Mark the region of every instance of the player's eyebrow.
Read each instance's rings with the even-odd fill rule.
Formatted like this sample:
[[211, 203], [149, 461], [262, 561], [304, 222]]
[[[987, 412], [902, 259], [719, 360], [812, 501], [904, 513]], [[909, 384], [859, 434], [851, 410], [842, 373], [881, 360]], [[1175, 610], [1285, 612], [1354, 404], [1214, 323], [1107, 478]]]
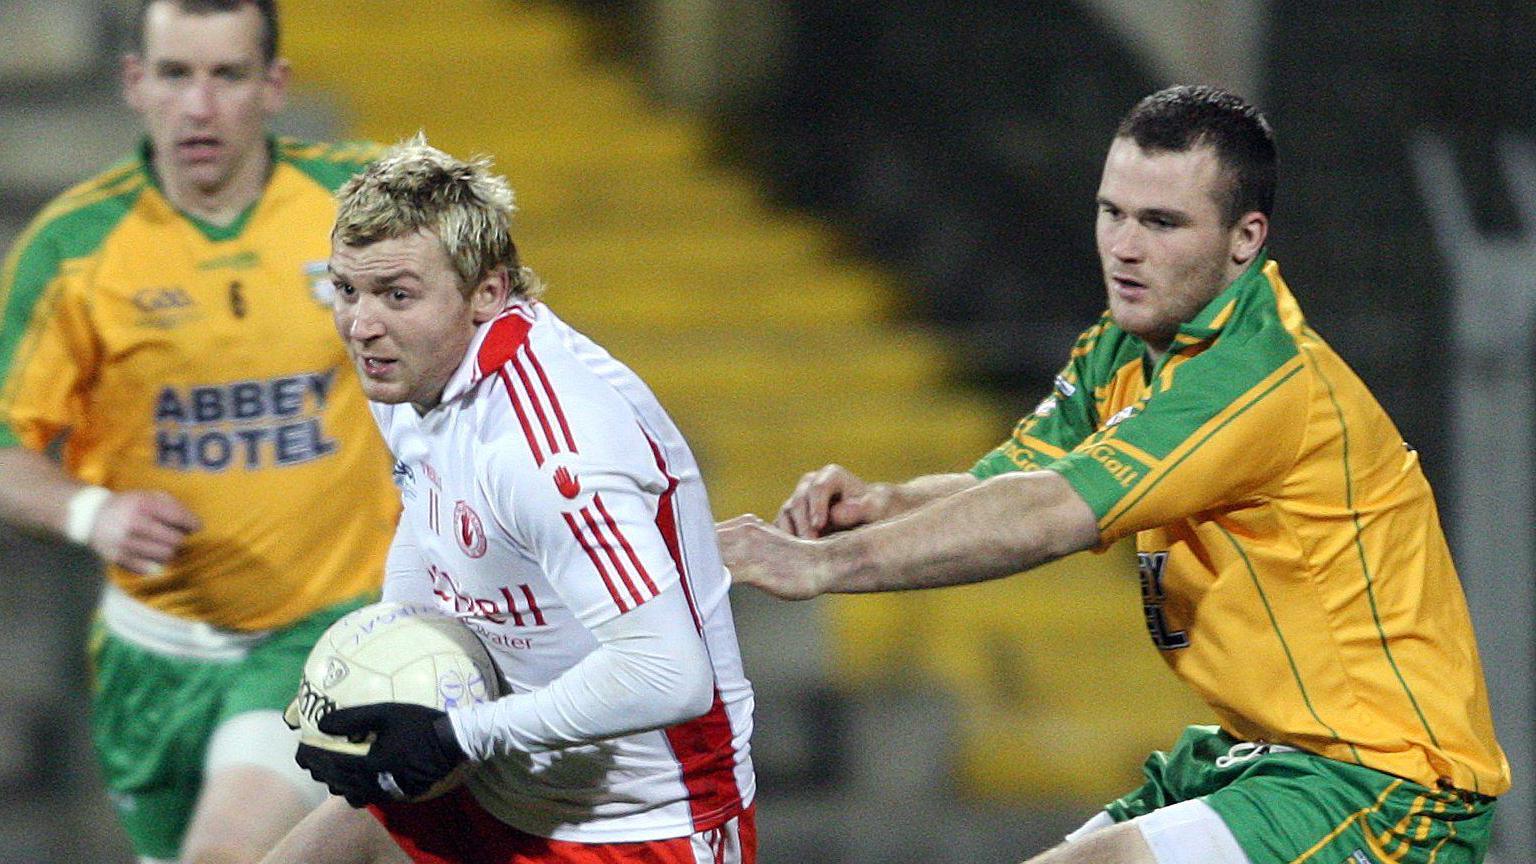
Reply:
[[1136, 217], [1143, 219], [1159, 219], [1174, 224], [1184, 224], [1191, 220], [1189, 214], [1182, 210], [1158, 207], [1153, 207], [1136, 211]]
[[[382, 271], [371, 276], [371, 281], [383, 285], [391, 285], [403, 280], [422, 282], [422, 277], [412, 268], [407, 265], [390, 270]], [[338, 280], [354, 284], [355, 280], [350, 274], [336, 269], [333, 265], [328, 265], [327, 269], [333, 280]]]
[[1157, 218], [1181, 224], [1189, 221], [1190, 217], [1186, 211], [1175, 208], [1159, 207], [1133, 208], [1122, 205], [1103, 195], [1096, 195], [1095, 200], [1096, 206], [1103, 208], [1110, 208], [1133, 216], [1138, 219]]

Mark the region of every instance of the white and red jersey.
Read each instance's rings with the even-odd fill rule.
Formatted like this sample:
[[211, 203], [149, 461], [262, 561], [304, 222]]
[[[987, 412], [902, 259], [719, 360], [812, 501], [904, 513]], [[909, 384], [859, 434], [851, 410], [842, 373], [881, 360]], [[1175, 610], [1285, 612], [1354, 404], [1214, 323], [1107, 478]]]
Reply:
[[[478, 330], [464, 363], [452, 377], [438, 406], [420, 416], [411, 404], [371, 405], [393, 455], [404, 507], [397, 544], [412, 550], [404, 566], [393, 557], [386, 597], [428, 599], [468, 621], [491, 649], [512, 700], [539, 692], [600, 647], [594, 631], [662, 596], [650, 609], [667, 609], [679, 592], [685, 600], [661, 625], [704, 645], [713, 676], [713, 703], [703, 716], [663, 728], [597, 740], [559, 740], [489, 758], [471, 777], [469, 787], [484, 808], [519, 830], [560, 840], [606, 843], [679, 837], [711, 829], [738, 815], [754, 796], [754, 777], [749, 754], [753, 695], [743, 671], [728, 600], [729, 578], [719, 558], [712, 515], [697, 464], [683, 437], [639, 377], [538, 302], [518, 301]], [[601, 693], [571, 709], [589, 727], [605, 723]]]

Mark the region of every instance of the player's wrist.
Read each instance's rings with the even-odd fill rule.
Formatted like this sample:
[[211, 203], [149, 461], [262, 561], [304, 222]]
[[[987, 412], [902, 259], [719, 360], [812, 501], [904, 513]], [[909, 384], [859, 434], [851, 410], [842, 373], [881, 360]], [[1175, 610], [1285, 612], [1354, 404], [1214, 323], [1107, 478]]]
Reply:
[[112, 491], [97, 485], [89, 485], [81, 488], [72, 494], [65, 505], [65, 517], [62, 529], [63, 536], [71, 542], [81, 545], [89, 545], [97, 521], [104, 507], [113, 495]]
[[813, 565], [807, 569], [812, 597], [830, 593], [852, 593], [864, 590], [858, 586], [857, 579], [868, 558], [866, 547], [860, 532], [849, 532], [832, 536], [817, 544]]
[[846, 490], [841, 497], [846, 502], [857, 502], [861, 525], [882, 519], [890, 503], [889, 484], [874, 482], [868, 482], [860, 485], [856, 490]]

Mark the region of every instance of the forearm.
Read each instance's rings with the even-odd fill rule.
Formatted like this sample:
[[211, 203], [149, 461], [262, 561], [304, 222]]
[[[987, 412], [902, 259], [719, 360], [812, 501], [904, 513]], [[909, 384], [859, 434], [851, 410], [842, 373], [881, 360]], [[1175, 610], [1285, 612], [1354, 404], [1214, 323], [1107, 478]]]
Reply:
[[44, 454], [19, 446], [0, 448], [0, 519], [17, 526], [58, 536], [67, 536], [69, 501], [81, 490], [88, 487], [71, 477], [55, 462]]
[[713, 672], [703, 642], [696, 632], [680, 586], [675, 586], [597, 630], [601, 645], [540, 690], [505, 696], [491, 703], [467, 706], [450, 712], [459, 744], [476, 760], [500, 753], [547, 751], [672, 725], [707, 712], [713, 697]]
[[902, 483], [876, 483], [870, 485], [878, 490], [886, 503], [877, 521], [889, 520], [901, 516], [939, 499], [944, 498], [977, 485], [979, 481], [970, 473], [947, 473], [920, 476]]
[[1047, 471], [1001, 475], [980, 483], [969, 475], [941, 475], [936, 482], [919, 486], [913, 491], [934, 495], [900, 516], [825, 540], [823, 591], [836, 594], [927, 588], [989, 580], [1013, 574], [1095, 545], [1099, 540], [1094, 513], [1063, 478]]

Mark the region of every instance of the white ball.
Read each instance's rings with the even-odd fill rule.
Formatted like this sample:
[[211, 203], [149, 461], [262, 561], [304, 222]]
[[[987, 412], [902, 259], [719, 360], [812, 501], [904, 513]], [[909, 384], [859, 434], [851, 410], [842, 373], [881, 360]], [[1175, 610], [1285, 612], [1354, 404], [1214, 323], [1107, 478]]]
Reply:
[[[290, 726], [297, 727], [302, 743], [342, 753], [366, 754], [372, 740], [354, 741], [320, 732], [318, 721], [334, 709], [385, 702], [406, 702], [447, 710], [458, 705], [492, 701], [502, 693], [494, 663], [481, 640], [461, 621], [427, 605], [390, 602], [361, 607], [338, 620], [325, 631], [308, 655], [296, 698], [284, 714]], [[424, 798], [446, 791], [453, 784], [441, 784]]]

